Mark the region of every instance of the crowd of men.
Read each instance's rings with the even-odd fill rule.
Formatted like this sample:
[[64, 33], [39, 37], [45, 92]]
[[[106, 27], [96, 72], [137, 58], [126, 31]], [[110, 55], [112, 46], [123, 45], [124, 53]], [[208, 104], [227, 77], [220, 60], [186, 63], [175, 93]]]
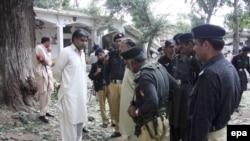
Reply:
[[[233, 112], [238, 110], [241, 96], [246, 87], [247, 80], [245, 70], [249, 72], [250, 68], [249, 59], [247, 55], [250, 51], [250, 47], [247, 46], [243, 48], [241, 53], [232, 58], [232, 63], [226, 59], [222, 53], [224, 45], [223, 37], [227, 33], [223, 28], [215, 25], [205, 24], [193, 28], [189, 33], [179, 33], [174, 36], [172, 40], [165, 41], [165, 45], [158, 49], [161, 55], [157, 62], [148, 62], [142, 47], [137, 45], [132, 39], [128, 38], [122, 33], [116, 34], [113, 38], [114, 47], [107, 54], [103, 48], [99, 46], [95, 48], [94, 54], [97, 58], [96, 62], [93, 62], [88, 77], [93, 80], [94, 88], [98, 95], [102, 123], [101, 128], [107, 128], [110, 124], [115, 128], [111, 138], [119, 137], [123, 135], [127, 137], [129, 141], [161, 141], [166, 140], [166, 133], [170, 133], [170, 141], [226, 141], [226, 126]], [[58, 96], [60, 111], [60, 122], [61, 136], [63, 141], [80, 141], [82, 137], [82, 131], [86, 131], [85, 127], [87, 122], [87, 108], [86, 104], [87, 88], [85, 58], [83, 50], [86, 46], [89, 34], [85, 30], [79, 29], [74, 32], [72, 36], [72, 45], [62, 50], [53, 69], [53, 76], [60, 84]], [[51, 114], [41, 109], [41, 115], [40, 119], [45, 122], [49, 122], [46, 117]], [[108, 103], [110, 111], [110, 116], [108, 116], [105, 107], [106, 100]], [[49, 65], [42, 62], [38, 61], [43, 66]]]

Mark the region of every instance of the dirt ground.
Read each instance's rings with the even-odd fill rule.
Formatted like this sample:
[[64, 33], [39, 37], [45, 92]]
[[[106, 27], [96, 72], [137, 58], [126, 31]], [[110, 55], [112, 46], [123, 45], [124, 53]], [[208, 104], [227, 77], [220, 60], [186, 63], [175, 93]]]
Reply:
[[[57, 101], [55, 98], [55, 94], [52, 97], [52, 105], [50, 111], [56, 116], [53, 118], [49, 118], [51, 123], [46, 124], [38, 120], [38, 105], [34, 107], [31, 107], [27, 110], [19, 111], [15, 112], [11, 111], [4, 105], [0, 105], [0, 140], [3, 141], [60, 141], [60, 132], [58, 122]], [[92, 95], [91, 87], [89, 87], [89, 91], [88, 106], [89, 116], [95, 120], [89, 121], [88, 126], [90, 132], [84, 135], [83, 141], [126, 141], [126, 137], [124, 136], [114, 139], [110, 139], [109, 137], [114, 130], [114, 128], [109, 125], [108, 128], [104, 128], [100, 127], [101, 123], [99, 108], [96, 96]], [[243, 96], [241, 104], [242, 106], [239, 113], [234, 113], [229, 123], [234, 125], [241, 124], [245, 124], [250, 125], [250, 89], [243, 94]], [[26, 120], [22, 121], [18, 116], [23, 115]], [[88, 83], [91, 84], [91, 82]]]

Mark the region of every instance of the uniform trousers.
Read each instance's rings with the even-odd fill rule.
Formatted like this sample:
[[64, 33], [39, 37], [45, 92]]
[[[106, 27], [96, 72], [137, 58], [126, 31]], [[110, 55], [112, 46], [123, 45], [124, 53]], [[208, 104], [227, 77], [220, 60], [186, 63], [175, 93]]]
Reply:
[[183, 128], [185, 127], [175, 127], [172, 125], [170, 125], [170, 141], [181, 141], [179, 140], [184, 141], [188, 141], [188, 129], [187, 127]]
[[[62, 116], [59, 117], [59, 122], [61, 137], [61, 141], [82, 141], [82, 129], [84, 124], [83, 123], [73, 124], [69, 121], [68, 116], [71, 116], [66, 114], [71, 114], [69, 113], [64, 113], [63, 111]], [[66, 111], [65, 108], [63, 104], [61, 104], [62, 106], [62, 110], [65, 111]]]
[[109, 120], [108, 122], [108, 117], [107, 117], [105, 105], [106, 105], [105, 102], [106, 104], [106, 100], [108, 100], [109, 108], [111, 108], [110, 103], [109, 93], [108, 86], [103, 86], [102, 89], [97, 92], [98, 96], [99, 103], [101, 115], [103, 125], [104, 124], [108, 124]]
[[208, 140], [209, 141], [226, 141], [227, 139], [227, 128], [225, 127], [217, 131], [211, 132], [208, 133], [208, 138], [207, 136]]
[[[168, 129], [169, 123], [165, 116], [162, 116], [162, 117], [158, 117], [157, 120], [158, 125], [157, 130], [157, 134], [156, 134], [154, 129], [153, 122], [151, 121], [147, 123], [148, 127], [148, 130], [146, 126], [147, 125], [143, 125], [141, 128], [141, 133], [138, 138], [138, 141], [164, 141], [166, 137], [166, 134]], [[162, 119], [163, 118], [163, 121]]]
[[128, 141], [137, 141], [138, 139], [134, 134], [132, 135], [130, 135], [127, 137]]
[[114, 120], [115, 128], [115, 132], [119, 132], [119, 116], [120, 104], [121, 88], [121, 84], [117, 83], [115, 83], [111, 82], [109, 86], [109, 90], [110, 106], [111, 108], [110, 109], [111, 119]]

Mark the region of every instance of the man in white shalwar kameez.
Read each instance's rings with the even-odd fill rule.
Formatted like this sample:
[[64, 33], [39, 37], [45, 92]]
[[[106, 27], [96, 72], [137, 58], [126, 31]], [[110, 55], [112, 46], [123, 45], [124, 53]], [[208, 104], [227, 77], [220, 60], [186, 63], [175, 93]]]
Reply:
[[37, 45], [35, 48], [35, 57], [33, 61], [34, 65], [35, 78], [36, 78], [38, 89], [38, 95], [39, 99], [40, 107], [39, 119], [44, 122], [47, 123], [49, 123], [49, 121], [47, 117], [55, 117], [49, 113], [48, 112], [50, 104], [51, 99], [51, 95], [54, 89], [53, 84], [53, 78], [51, 68], [52, 63], [51, 54], [51, 41], [50, 37], [42, 37], [41, 42], [41, 44]]
[[87, 98], [87, 80], [86, 67], [85, 56], [83, 50], [86, 46], [88, 42], [88, 38], [89, 34], [88, 32], [82, 29], [78, 29], [73, 33], [72, 38], [72, 44], [69, 46], [62, 49], [53, 70], [53, 74], [55, 79], [60, 83], [60, 88], [58, 93], [59, 107], [60, 114], [59, 119], [61, 134], [62, 141], [82, 141], [82, 131], [83, 125], [87, 123], [87, 104], [86, 106]]
[[[125, 135], [127, 136], [129, 141], [136, 141], [137, 139], [137, 138], [134, 134], [135, 123], [133, 122], [132, 118], [128, 115], [127, 111], [131, 101], [133, 100], [133, 98], [135, 87], [134, 78], [135, 80], [135, 74], [131, 72], [127, 67], [125, 70], [125, 71], [121, 88], [120, 108], [119, 123], [120, 124], [119, 126], [121, 134]], [[128, 38], [124, 38], [123, 40], [122, 38], [120, 49], [119, 47], [120, 52], [123, 52], [132, 47], [136, 45], [132, 40]]]

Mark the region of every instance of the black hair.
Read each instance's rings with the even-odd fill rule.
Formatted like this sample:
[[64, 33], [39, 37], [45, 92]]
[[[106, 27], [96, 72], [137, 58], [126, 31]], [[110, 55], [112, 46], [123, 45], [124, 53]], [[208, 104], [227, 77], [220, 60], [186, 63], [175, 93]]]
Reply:
[[72, 35], [72, 41], [73, 43], [75, 37], [76, 38], [78, 39], [82, 37], [87, 37], [88, 39], [89, 35], [89, 34], [86, 30], [82, 29], [77, 29], [77, 31], [76, 29]]
[[212, 45], [215, 50], [220, 51], [222, 50], [225, 44], [225, 43], [223, 39], [209, 39], [201, 38], [203, 39], [199, 39], [200, 43], [202, 44], [206, 41], [207, 41]]
[[193, 40], [189, 40], [182, 42], [182, 44], [187, 45], [190, 43], [192, 43], [193, 47], [194, 45], [194, 44]]
[[132, 39], [128, 38], [125, 39], [126, 44], [130, 46], [131, 47], [137, 46], [136, 45], [136, 44]]
[[41, 42], [42, 44], [48, 41], [50, 41], [50, 37], [42, 37]]

